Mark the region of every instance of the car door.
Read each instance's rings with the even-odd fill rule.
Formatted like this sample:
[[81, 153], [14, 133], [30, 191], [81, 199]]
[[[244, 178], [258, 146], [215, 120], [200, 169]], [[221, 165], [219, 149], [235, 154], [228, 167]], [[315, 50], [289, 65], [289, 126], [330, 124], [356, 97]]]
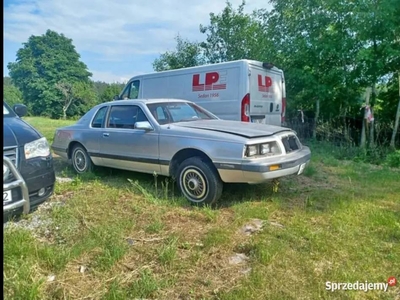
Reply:
[[155, 130], [149, 131], [134, 129], [135, 122], [148, 121], [147, 117], [141, 108], [137, 105], [111, 105], [107, 120], [106, 125], [103, 131], [100, 143], [100, 149], [103, 162], [105, 166], [121, 169], [150, 173], [156, 172], [160, 173], [159, 157], [158, 132]]
[[95, 165], [102, 166], [103, 162], [102, 158], [100, 154], [100, 142], [102, 138], [102, 134], [104, 130], [104, 125], [105, 127], [107, 113], [109, 106], [103, 106], [98, 109], [93, 118], [90, 124], [89, 129], [81, 132], [81, 137], [82, 141], [90, 156], [92, 160]]

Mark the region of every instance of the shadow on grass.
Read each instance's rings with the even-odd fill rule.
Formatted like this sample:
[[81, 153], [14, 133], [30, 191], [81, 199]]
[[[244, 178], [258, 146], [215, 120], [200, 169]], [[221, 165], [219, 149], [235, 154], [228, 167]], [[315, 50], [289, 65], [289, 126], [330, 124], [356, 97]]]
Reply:
[[[354, 182], [348, 179], [349, 171], [354, 172], [344, 164], [330, 162], [329, 160], [325, 162], [330, 156], [325, 157], [322, 163], [318, 156], [313, 159], [303, 175], [280, 178], [278, 191], [274, 193], [272, 181], [257, 185], [241, 184], [225, 184], [221, 199], [211, 208], [218, 209], [228, 208], [246, 202], [274, 202], [283, 210], [289, 210], [298, 209], [311, 211], [324, 212], [346, 207], [356, 200], [368, 198], [367, 192], [356, 182], [362, 178], [353, 177]], [[54, 157], [54, 164], [57, 177], [66, 177], [83, 182], [88, 182], [96, 180], [109, 187], [139, 191], [145, 197], [149, 197], [158, 201], [167, 203], [174, 201], [178, 206], [189, 207], [193, 206], [184, 199], [175, 182], [167, 177], [103, 167], [95, 167], [92, 173], [77, 175], [70, 164], [59, 157]], [[342, 173], [347, 176], [339, 175]]]
[[[325, 180], [328, 178], [317, 179], [321, 172], [314, 167], [313, 171], [307, 176], [292, 176], [279, 179], [279, 188], [277, 192], [273, 192], [273, 185], [272, 181], [261, 184], [254, 185], [244, 184], [224, 184], [224, 189], [221, 199], [211, 208], [216, 209], [228, 208], [241, 203], [248, 202], [274, 202], [278, 204], [281, 209], [286, 210], [300, 209], [320, 211], [326, 211], [343, 205], [343, 200], [350, 201], [351, 197], [343, 195], [343, 191], [337, 190], [334, 184], [324, 183], [318, 184], [318, 180]], [[65, 177], [83, 182], [98, 181], [107, 186], [124, 189], [135, 190], [142, 193], [144, 197], [156, 199], [162, 202], [177, 201], [179, 206], [190, 208], [192, 205], [184, 199], [177, 186], [170, 178], [163, 176], [116, 169], [104, 167], [95, 167], [92, 173], [77, 175], [70, 164], [59, 157], [55, 157], [55, 169], [58, 177]]]

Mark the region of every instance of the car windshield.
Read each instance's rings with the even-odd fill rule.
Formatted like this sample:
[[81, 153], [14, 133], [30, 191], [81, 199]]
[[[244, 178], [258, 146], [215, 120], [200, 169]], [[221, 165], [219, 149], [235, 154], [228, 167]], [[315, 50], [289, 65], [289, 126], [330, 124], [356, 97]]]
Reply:
[[216, 117], [202, 108], [192, 103], [182, 102], [164, 102], [158, 103], [147, 104], [147, 106], [154, 117], [158, 122], [161, 125], [179, 122], [184, 122], [202, 120], [218, 119]]

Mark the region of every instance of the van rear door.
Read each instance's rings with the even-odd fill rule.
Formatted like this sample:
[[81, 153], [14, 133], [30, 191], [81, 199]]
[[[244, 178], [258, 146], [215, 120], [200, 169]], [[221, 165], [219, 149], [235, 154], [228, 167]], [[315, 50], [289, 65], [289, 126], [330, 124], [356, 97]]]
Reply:
[[282, 101], [284, 84], [282, 71], [276, 68], [268, 69], [263, 67], [262, 62], [260, 65], [250, 64], [250, 88], [249, 86], [250, 93], [250, 121], [260, 123], [281, 126]]

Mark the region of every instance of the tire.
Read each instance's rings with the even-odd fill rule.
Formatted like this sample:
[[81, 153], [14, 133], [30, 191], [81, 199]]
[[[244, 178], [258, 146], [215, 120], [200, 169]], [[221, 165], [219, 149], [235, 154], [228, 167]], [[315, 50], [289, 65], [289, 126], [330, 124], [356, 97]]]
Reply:
[[223, 188], [223, 184], [215, 168], [208, 162], [204, 161], [199, 157], [192, 157], [183, 161], [178, 167], [176, 175], [178, 186], [180, 190], [187, 200], [193, 204], [202, 206], [207, 204], [210, 205], [217, 201], [221, 196]]
[[79, 145], [77, 145], [73, 147], [71, 158], [73, 167], [76, 173], [80, 174], [84, 173], [91, 172], [93, 167], [93, 164], [86, 150], [83, 146]]

